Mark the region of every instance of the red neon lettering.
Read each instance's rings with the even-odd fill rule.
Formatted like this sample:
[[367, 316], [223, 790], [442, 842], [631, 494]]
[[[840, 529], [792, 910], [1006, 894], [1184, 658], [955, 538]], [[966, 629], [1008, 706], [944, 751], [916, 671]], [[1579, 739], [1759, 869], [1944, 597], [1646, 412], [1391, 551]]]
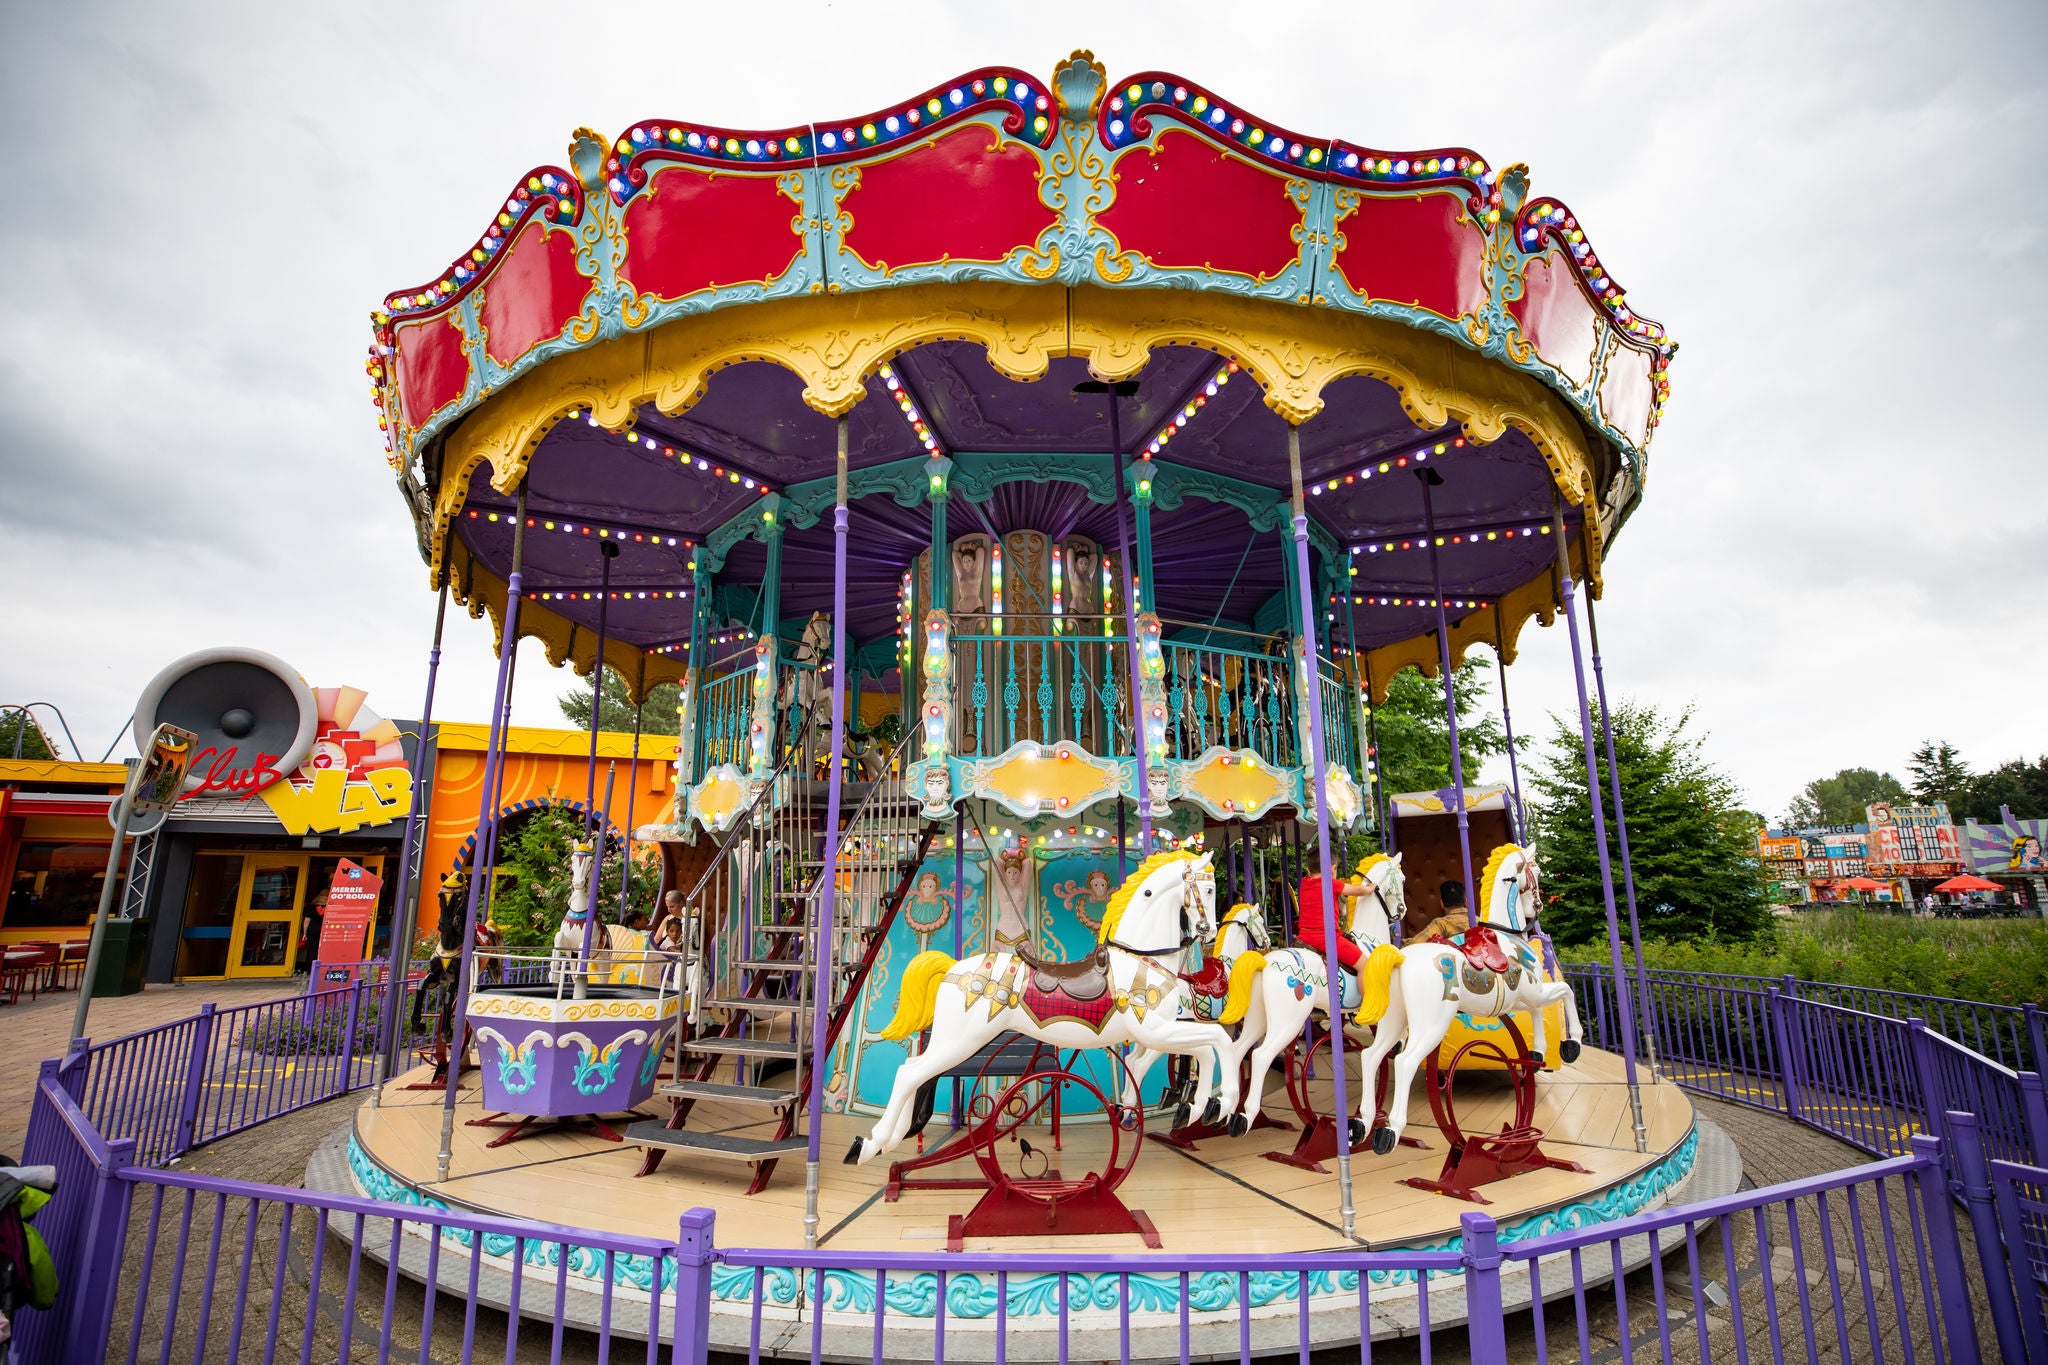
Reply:
[[200, 783], [182, 795], [180, 800], [201, 794], [226, 791], [238, 793], [241, 800], [246, 801], [282, 778], [274, 766], [280, 756], [259, 752], [253, 764], [237, 769], [238, 747], [230, 746], [223, 751], [214, 746], [208, 746], [194, 755], [190, 771], [202, 774]]

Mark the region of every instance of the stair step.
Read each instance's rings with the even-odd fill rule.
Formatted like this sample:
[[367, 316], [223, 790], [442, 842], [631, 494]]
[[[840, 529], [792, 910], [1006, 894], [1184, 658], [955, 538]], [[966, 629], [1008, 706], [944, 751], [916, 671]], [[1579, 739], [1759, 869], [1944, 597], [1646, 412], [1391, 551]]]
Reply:
[[800, 1043], [794, 1040], [709, 1036], [682, 1042], [680, 1050], [691, 1053], [789, 1058], [794, 1059], [806, 1054]]
[[704, 1002], [707, 1007], [762, 1013], [786, 1013], [809, 1012], [810, 1007], [808, 1003], [796, 1000], [780, 998], [726, 998], [722, 999], [708, 999]]
[[780, 1140], [753, 1138], [726, 1134], [667, 1128], [661, 1120], [651, 1119], [630, 1124], [624, 1132], [625, 1141], [632, 1144], [731, 1160], [756, 1161], [802, 1155], [807, 1151], [808, 1139], [800, 1135]]
[[656, 1093], [666, 1096], [780, 1107], [800, 1098], [790, 1090], [684, 1079], [660, 1086]]

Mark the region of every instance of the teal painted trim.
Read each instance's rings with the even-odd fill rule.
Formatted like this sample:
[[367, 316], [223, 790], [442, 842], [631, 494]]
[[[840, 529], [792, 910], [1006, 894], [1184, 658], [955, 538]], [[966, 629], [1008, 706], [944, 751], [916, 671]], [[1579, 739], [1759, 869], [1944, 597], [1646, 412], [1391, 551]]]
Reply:
[[[1005, 1309], [1009, 1317], [1058, 1317], [1060, 1280], [1066, 1281], [1070, 1314], [1087, 1309], [1119, 1311], [1126, 1277], [1133, 1312], [1175, 1312], [1182, 1306], [1179, 1275], [1084, 1273], [1030, 1275], [1013, 1272], [1008, 1277]], [[1497, 1237], [1502, 1246], [1626, 1218], [1642, 1211], [1691, 1172], [1697, 1156], [1697, 1129], [1661, 1162], [1591, 1199], [1569, 1203], [1501, 1226]], [[347, 1157], [357, 1185], [371, 1198], [443, 1211], [451, 1207], [393, 1178], [363, 1152], [351, 1131]], [[934, 1318], [939, 1294], [935, 1272], [893, 1273], [886, 1277], [885, 1307], [904, 1318]], [[948, 1275], [945, 1309], [949, 1317], [992, 1318], [998, 1308], [994, 1274], [956, 1273]], [[828, 1309], [872, 1313], [875, 1307], [874, 1273], [823, 1270], [823, 1301]], [[1221, 1312], [1239, 1307], [1238, 1275], [1226, 1271], [1189, 1276], [1186, 1307], [1195, 1312]], [[1250, 1272], [1245, 1303], [1253, 1307], [1298, 1300], [1303, 1278], [1293, 1271]], [[775, 1306], [802, 1305], [812, 1272], [772, 1266], [761, 1269], [763, 1302]], [[711, 1294], [720, 1303], [751, 1303], [756, 1268], [713, 1263]], [[1312, 1308], [1317, 1297], [1356, 1304], [1360, 1275], [1356, 1270], [1310, 1271], [1306, 1278]], [[612, 1277], [617, 1284], [646, 1291], [654, 1275], [653, 1257], [615, 1256]], [[603, 1277], [604, 1254], [571, 1245], [566, 1258], [570, 1277], [591, 1281], [593, 1293]], [[525, 1264], [551, 1268], [562, 1260], [556, 1243], [527, 1244]], [[1414, 1284], [1415, 1272], [1396, 1267], [1368, 1272], [1374, 1287]], [[1434, 1244], [1383, 1249], [1394, 1253], [1463, 1251], [1462, 1235]], [[513, 1238], [485, 1233], [482, 1248], [487, 1255], [510, 1256]], [[468, 1247], [471, 1233], [451, 1229], [442, 1235], [449, 1243]], [[663, 1289], [673, 1285], [674, 1261], [662, 1260]], [[1449, 1272], [1435, 1272], [1438, 1284], [1452, 1278]]]
[[1114, 504], [1115, 494], [1111, 461], [1108, 453], [1064, 452], [997, 453], [956, 450], [952, 455], [951, 489], [974, 504], [988, 501], [997, 486], [1011, 482], [1070, 483], [1084, 487], [1090, 500], [1105, 505]]

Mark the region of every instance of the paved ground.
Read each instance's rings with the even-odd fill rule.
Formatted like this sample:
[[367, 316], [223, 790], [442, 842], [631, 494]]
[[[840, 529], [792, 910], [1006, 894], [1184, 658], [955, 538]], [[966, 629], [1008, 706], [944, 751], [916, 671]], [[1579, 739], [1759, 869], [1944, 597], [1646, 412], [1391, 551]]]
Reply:
[[[1536, 1326], [1524, 1312], [1508, 1319], [1511, 1354], [1518, 1359], [1735, 1361], [1735, 1321], [1746, 1325], [1750, 1354], [1767, 1359], [1772, 1329], [1782, 1330], [1788, 1358], [1806, 1359], [1802, 1307], [1810, 1308], [1818, 1357], [1851, 1361], [1901, 1358], [1902, 1328], [1924, 1360], [1934, 1358], [1918, 1320], [1918, 1247], [1924, 1238], [1904, 1191], [1894, 1187], [1884, 1208], [1873, 1197], [1801, 1204], [1798, 1260], [1783, 1210], [1767, 1214], [1770, 1249], [1759, 1248], [1753, 1218], [1731, 1221], [1732, 1263], [1723, 1253], [1718, 1229], [1703, 1227], [1697, 1243], [1701, 1304], [1694, 1306], [1694, 1277], [1683, 1252], [1625, 1278], [1620, 1300], [1611, 1286], [1588, 1287], [1581, 1309], [1569, 1298], [1548, 1308], [1539, 1352]], [[245, 1208], [166, 1191], [163, 1241], [149, 1257], [142, 1233], [150, 1221], [147, 1198], [138, 1200], [113, 1343], [118, 1358], [135, 1332], [144, 1343], [175, 1341], [186, 1356], [202, 1333], [217, 1342], [224, 1324], [200, 1322], [189, 1306], [214, 1247], [221, 1259], [212, 1283], [231, 1299], [233, 1275], [250, 1276], [250, 1312], [242, 1340], [254, 1359], [268, 1330], [266, 1307], [279, 1314], [279, 1336], [328, 1361], [341, 1358], [342, 1323], [354, 1318], [349, 1358], [373, 1359], [385, 1339], [411, 1359], [458, 1361], [464, 1304], [445, 1298], [421, 1353], [422, 1292], [402, 1280], [392, 1296], [393, 1326], [382, 1327], [383, 1276], [368, 1266], [351, 1314], [345, 1242], [317, 1237], [304, 1216], [286, 1233], [272, 1207], [250, 1227]], [[178, 1169], [297, 1187], [312, 1151], [346, 1121], [360, 1097], [348, 1095], [190, 1152]], [[1751, 1184], [1766, 1185], [1837, 1170], [1868, 1160], [1863, 1154], [1808, 1127], [1753, 1109], [1699, 1098], [1699, 1109], [1737, 1141]], [[0, 1151], [18, 1149], [37, 1057], [63, 1050], [76, 997], [66, 994], [0, 1012]], [[109, 1036], [190, 1014], [205, 1000], [241, 1005], [291, 992], [285, 983], [257, 986], [154, 988], [140, 996], [94, 1003], [93, 1032]], [[1413, 1341], [1375, 1344], [1375, 1361], [1467, 1360], [1462, 1330], [1439, 1331], [1426, 1358]], [[549, 1333], [528, 1323], [508, 1361], [550, 1360]], [[504, 1315], [475, 1307], [478, 1338], [494, 1354], [505, 1349]], [[1888, 1221], [1894, 1230], [1904, 1294], [1893, 1295], [1882, 1231]], [[570, 1331], [558, 1359], [596, 1360], [591, 1339]], [[191, 1265], [177, 1264], [174, 1228], [189, 1218]], [[1660, 1323], [1650, 1309], [1657, 1276], [1663, 1279], [1669, 1316]], [[1988, 1360], [1995, 1349], [1979, 1293], [1979, 1340]], [[1569, 1267], [1545, 1264], [1545, 1285], [1569, 1283]], [[1967, 1227], [1961, 1235], [1972, 1276], [1981, 1284]], [[173, 1295], [188, 1306], [172, 1324], [164, 1311]], [[319, 1280], [318, 1311], [307, 1314], [307, 1289]], [[1317, 1353], [1317, 1361], [1357, 1360], [1349, 1351]], [[137, 1322], [134, 1291], [147, 1285], [147, 1305]], [[1871, 1248], [1860, 1273], [1854, 1243]], [[638, 1349], [621, 1345], [620, 1358], [638, 1358]]]
[[[30, 1100], [40, 1060], [62, 1056], [68, 1047], [78, 998], [76, 991], [50, 992], [12, 1006], [0, 1006], [0, 1153], [18, 1156], [25, 1140]], [[114, 1038], [195, 1014], [209, 1000], [221, 1006], [253, 1004], [303, 992], [305, 982], [289, 979], [253, 982], [213, 982], [184, 985], [150, 985], [137, 995], [93, 999], [88, 1016], [88, 1037], [100, 1039]]]

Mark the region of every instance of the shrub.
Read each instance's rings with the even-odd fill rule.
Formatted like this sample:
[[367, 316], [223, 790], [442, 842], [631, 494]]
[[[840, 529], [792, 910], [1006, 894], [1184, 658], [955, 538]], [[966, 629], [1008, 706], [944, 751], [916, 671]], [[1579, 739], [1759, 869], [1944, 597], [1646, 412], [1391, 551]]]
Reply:
[[[1655, 970], [1795, 978], [2016, 1006], [2048, 1000], [2048, 925], [2038, 920], [1926, 920], [1848, 909], [1805, 913], [1789, 921], [1779, 921], [1752, 941], [1645, 942], [1644, 965]], [[1605, 963], [1605, 943], [1598, 941], [1559, 949], [1566, 961]]]

